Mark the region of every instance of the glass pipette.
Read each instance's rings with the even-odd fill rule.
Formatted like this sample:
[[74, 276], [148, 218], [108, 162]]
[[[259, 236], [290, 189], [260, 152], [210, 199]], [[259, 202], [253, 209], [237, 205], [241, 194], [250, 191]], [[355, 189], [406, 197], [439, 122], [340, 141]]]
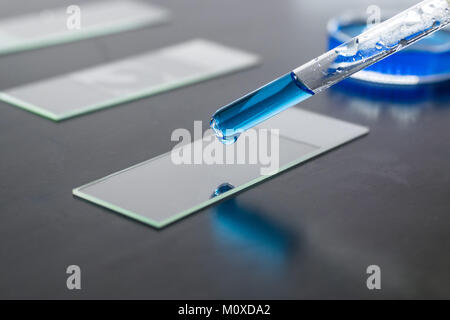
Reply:
[[373, 26], [366, 31], [343, 44], [329, 51], [260, 88], [225, 106], [216, 111], [211, 120], [211, 127], [222, 142], [227, 144], [235, 142], [241, 133], [286, 109], [337, 83], [357, 72], [398, 51], [403, 49], [424, 37], [444, 27], [450, 23], [450, 0], [425, 0], [391, 18], [379, 24]]

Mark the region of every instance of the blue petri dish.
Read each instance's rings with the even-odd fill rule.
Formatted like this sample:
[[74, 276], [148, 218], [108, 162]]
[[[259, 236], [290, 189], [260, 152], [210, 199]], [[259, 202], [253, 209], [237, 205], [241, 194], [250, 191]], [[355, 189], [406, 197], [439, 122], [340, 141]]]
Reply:
[[[384, 59], [351, 76], [352, 79], [361, 81], [386, 85], [407, 86], [437, 83], [450, 80], [450, 30], [447, 28], [434, 33], [407, 48]], [[355, 13], [351, 13], [330, 20], [327, 27], [328, 31], [328, 43], [329, 49], [332, 49], [356, 36], [366, 30], [367, 26], [365, 15]]]

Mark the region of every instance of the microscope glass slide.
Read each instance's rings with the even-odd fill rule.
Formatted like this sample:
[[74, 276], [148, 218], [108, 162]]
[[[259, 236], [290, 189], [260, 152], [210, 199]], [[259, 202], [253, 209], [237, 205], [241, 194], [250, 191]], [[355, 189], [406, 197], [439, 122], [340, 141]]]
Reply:
[[[263, 157], [258, 156], [259, 160], [251, 162], [250, 151], [255, 145], [248, 142], [252, 139], [241, 136], [234, 144], [224, 145], [215, 138], [211, 132], [195, 142], [178, 146], [174, 150], [182, 151], [192, 155], [192, 164], [176, 164], [171, 152], [164, 154], [80, 187], [73, 190], [73, 194], [81, 198], [157, 228], [161, 228], [213, 203], [251, 186], [318, 155], [363, 135], [369, 132], [367, 128], [292, 107], [257, 127], [256, 131], [259, 135], [262, 129], [279, 129], [279, 135], [272, 131], [266, 131], [279, 137], [279, 166], [271, 166], [269, 161], [262, 161]], [[223, 147], [223, 164], [208, 164], [204, 159], [194, 165], [195, 149], [206, 152], [207, 148], [213, 142]], [[276, 149], [271, 148], [276, 144], [271, 138], [264, 140], [258, 139], [259, 148], [258, 153], [262, 152], [272, 158], [272, 163], [276, 163]], [[237, 157], [239, 150], [244, 151], [246, 156], [244, 164], [237, 164]], [[225, 160], [232, 148], [235, 162]], [[235, 187], [225, 189], [217, 194], [218, 186], [231, 186]], [[261, 168], [269, 169], [263, 172]]]
[[130, 30], [145, 26], [158, 24], [167, 21], [169, 17], [168, 10], [136, 0], [123, 1], [119, 0], [112, 1], [87, 1], [70, 6], [50, 9], [32, 13], [7, 18], [0, 20], [0, 55], [22, 51], [99, 36]]
[[256, 65], [260, 59], [255, 55], [202, 39], [195, 39], [186, 42], [122, 60], [106, 64], [21, 86], [5, 90], [0, 93], [0, 100], [50, 119], [57, 121], [147, 96], [240, 70]]

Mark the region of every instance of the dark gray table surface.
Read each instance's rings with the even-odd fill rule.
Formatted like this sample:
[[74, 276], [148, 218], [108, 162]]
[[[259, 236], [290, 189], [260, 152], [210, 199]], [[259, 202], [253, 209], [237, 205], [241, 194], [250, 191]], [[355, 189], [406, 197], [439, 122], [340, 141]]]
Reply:
[[[72, 188], [166, 152], [173, 147], [170, 135], [175, 128], [193, 128], [193, 120], [202, 120], [206, 129], [210, 115], [220, 106], [320, 54], [326, 47], [326, 21], [343, 9], [370, 4], [358, 1], [271, 1], [151, 0], [172, 10], [172, 21], [166, 25], [0, 57], [0, 90], [21, 84], [114, 60], [197, 37], [201, 37], [254, 52], [263, 57], [263, 66], [193, 85], [59, 123], [55, 123], [0, 102], [0, 298], [237, 298], [450, 298], [450, 103], [444, 94], [401, 104], [395, 96], [384, 101], [368, 97], [359, 89], [360, 97], [339, 90], [330, 90], [303, 102], [302, 108], [371, 127], [369, 135], [247, 190], [230, 200], [203, 210], [160, 231], [73, 197]], [[1, 1], [0, 18], [74, 1], [21, 1]], [[70, 292], [66, 287], [66, 266], [78, 264], [82, 271], [82, 290]], [[382, 290], [369, 291], [366, 286], [366, 267], [373, 264], [381, 266]], [[228, 231], [222, 223], [224, 217], [240, 227]]]

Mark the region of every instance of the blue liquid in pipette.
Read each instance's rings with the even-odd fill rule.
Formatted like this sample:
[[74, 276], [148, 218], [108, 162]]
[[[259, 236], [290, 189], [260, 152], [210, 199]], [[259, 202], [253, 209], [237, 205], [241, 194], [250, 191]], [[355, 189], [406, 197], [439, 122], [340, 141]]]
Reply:
[[284, 110], [312, 96], [314, 93], [311, 91], [296, 78], [295, 74], [291, 72], [250, 93], [226, 106], [219, 109], [213, 116], [211, 120], [211, 127], [214, 131], [221, 142], [228, 144], [234, 143], [242, 132], [266, 120]]

